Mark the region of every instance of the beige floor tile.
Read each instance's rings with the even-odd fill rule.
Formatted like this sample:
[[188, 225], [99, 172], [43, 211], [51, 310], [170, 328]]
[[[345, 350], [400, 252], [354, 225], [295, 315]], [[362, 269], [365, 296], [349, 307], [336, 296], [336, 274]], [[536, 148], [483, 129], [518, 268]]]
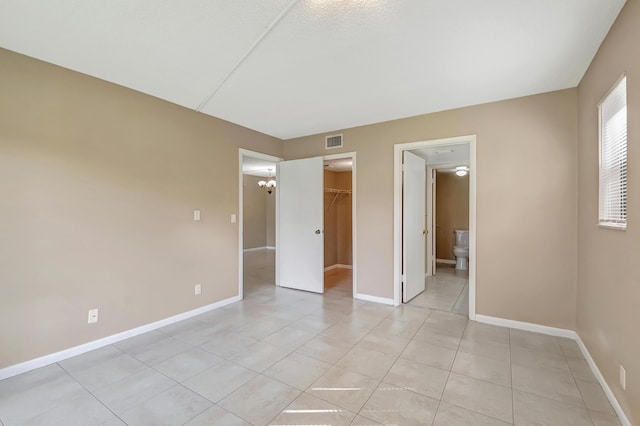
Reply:
[[362, 338], [370, 332], [369, 328], [365, 326], [352, 324], [343, 320], [331, 326], [319, 335], [328, 337], [346, 343], [354, 345], [359, 342]]
[[544, 398], [543, 397], [515, 390], [514, 393], [514, 411], [515, 425], [520, 426], [554, 426], [558, 425], [575, 426], [587, 426], [592, 424], [588, 413], [586, 409]]
[[511, 366], [508, 360], [500, 360], [462, 352], [458, 352], [451, 371], [460, 374], [477, 379], [508, 387], [511, 387]]
[[246, 353], [248, 347], [258, 342], [258, 340], [239, 335], [233, 331], [226, 331], [217, 334], [206, 343], [200, 346], [200, 348], [220, 357], [227, 359], [233, 358], [235, 356]]
[[428, 316], [431, 312], [431, 310], [420, 307], [416, 307], [409, 304], [401, 305], [390, 312], [387, 318], [396, 320], [405, 321], [419, 321], [423, 322]]
[[395, 356], [376, 351], [355, 347], [345, 354], [336, 364], [336, 366], [347, 370], [362, 374], [375, 379], [380, 380], [389, 370], [395, 361], [397, 357]]
[[443, 370], [427, 366], [407, 360], [399, 359], [393, 366], [384, 378], [384, 382], [397, 386], [404, 389], [419, 393], [434, 399], [440, 400], [447, 381], [449, 376], [448, 372]]
[[579, 380], [575, 380], [586, 406], [589, 410], [611, 415], [616, 415], [615, 411], [609, 402], [599, 383]]
[[231, 361], [258, 372], [262, 372], [292, 352], [288, 349], [283, 349], [263, 342], [259, 342], [247, 348], [247, 352], [230, 358]]
[[219, 405], [229, 411], [241, 418], [257, 426], [264, 425], [277, 415], [294, 400], [300, 395], [300, 391], [294, 388], [263, 376], [258, 376], [253, 379], [219, 402]]
[[333, 367], [309, 387], [306, 392], [324, 400], [340, 406], [352, 412], [357, 413], [361, 408], [376, 388], [378, 381], [369, 377], [353, 372], [335, 367]]
[[505, 327], [502, 327], [486, 324], [470, 321], [464, 331], [463, 339], [468, 340], [472, 340], [482, 342], [489, 342], [509, 345], [509, 329]]
[[182, 382], [188, 379], [212, 366], [224, 361], [223, 359], [199, 348], [194, 348], [155, 365], [154, 369], [178, 382]]
[[438, 409], [433, 425], [434, 426], [506, 426], [511, 424], [464, 409], [456, 406], [441, 402]]
[[565, 373], [570, 371], [568, 363], [563, 355], [550, 352], [534, 352], [528, 349], [518, 346], [513, 346], [511, 349], [511, 360], [513, 364], [537, 369], [557, 371]]
[[423, 321], [419, 319], [407, 321], [391, 319], [384, 319], [377, 327], [373, 329], [372, 333], [384, 336], [394, 336], [409, 339], [413, 337], [417, 331], [422, 325]]
[[332, 366], [327, 363], [302, 355], [296, 353], [292, 353], [269, 368], [263, 374], [300, 390], [305, 390]]
[[575, 379], [580, 380], [593, 382], [597, 382], [597, 380], [587, 361], [583, 359], [570, 358], [566, 358], [569, 367]]
[[193, 418], [212, 406], [212, 402], [204, 398], [190, 390], [180, 385], [176, 385], [168, 390], [128, 410], [119, 416], [130, 426], [157, 425], [181, 425]]
[[348, 426], [354, 418], [355, 414], [345, 409], [329, 403], [304, 392], [274, 419], [269, 423], [273, 425], [321, 425]]
[[216, 405], [205, 411], [188, 422], [183, 426], [209, 426], [217, 424], [227, 426], [252, 426], [250, 423], [240, 418], [219, 406]]
[[453, 350], [457, 350], [460, 344], [462, 336], [462, 331], [454, 330], [455, 331], [447, 330], [443, 330], [429, 327], [425, 324], [417, 332], [413, 339], [418, 341], [422, 341], [430, 344], [444, 347]]
[[404, 425], [408, 426], [417, 425], [430, 425], [436, 413], [438, 405], [438, 401], [420, 394], [386, 383], [382, 383], [376, 390], [367, 402], [361, 411], [361, 415], [387, 425]]
[[510, 423], [513, 421], [512, 404], [512, 391], [508, 388], [453, 373], [452, 372], [445, 388], [442, 401], [460, 407], [494, 418]]
[[106, 406], [116, 414], [120, 414], [137, 405], [156, 396], [174, 386], [177, 383], [158, 372], [151, 369], [144, 370], [98, 390], [93, 394]]
[[183, 385], [212, 401], [217, 402], [246, 383], [257, 375], [257, 373], [246, 368], [227, 361], [225, 361], [209, 368], [184, 382]]
[[530, 368], [517, 365], [512, 365], [512, 378], [513, 388], [519, 390], [580, 407], [584, 407], [583, 401], [574, 379], [570, 372], [563, 372]]
[[563, 355], [557, 338], [552, 336], [520, 330], [510, 329], [510, 343], [512, 347], [516, 346], [529, 351]]
[[462, 334], [469, 320], [465, 317], [445, 312], [433, 311], [425, 321], [425, 326], [442, 330], [449, 331], [449, 332]]
[[296, 352], [319, 360], [330, 364], [334, 364], [354, 346], [352, 345], [328, 336], [324, 336], [320, 335], [312, 339], [300, 347]]
[[581, 359], [585, 359], [579, 346], [575, 340], [563, 338], [558, 338], [558, 342], [561, 349], [565, 357], [570, 358]]
[[474, 339], [467, 339], [463, 338], [460, 344], [459, 349], [461, 352], [473, 354], [496, 359], [510, 361], [511, 348], [509, 344], [500, 343], [489, 341], [485, 341]]
[[351, 426], [382, 426], [382, 423], [377, 422], [373, 420], [367, 418], [361, 415], [357, 415], [353, 421], [352, 420]]
[[434, 345], [422, 341], [412, 340], [401, 355], [401, 358], [411, 360], [426, 365], [442, 369], [448, 371], [451, 369], [457, 351]]
[[373, 350], [395, 356], [399, 356], [404, 350], [410, 341], [411, 340], [395, 336], [386, 336], [369, 333], [355, 346], [364, 349]]
[[274, 333], [263, 339], [263, 342], [291, 351], [296, 349], [315, 336], [318, 333], [314, 333], [289, 326]]

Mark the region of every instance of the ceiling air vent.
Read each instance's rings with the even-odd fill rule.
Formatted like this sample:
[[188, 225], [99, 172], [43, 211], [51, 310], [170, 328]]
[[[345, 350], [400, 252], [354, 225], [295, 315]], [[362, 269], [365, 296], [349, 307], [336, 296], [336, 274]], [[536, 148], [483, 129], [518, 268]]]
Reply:
[[334, 135], [326, 136], [325, 141], [325, 148], [328, 149], [341, 148], [343, 145], [343, 135], [341, 134], [337, 134], [339, 135]]

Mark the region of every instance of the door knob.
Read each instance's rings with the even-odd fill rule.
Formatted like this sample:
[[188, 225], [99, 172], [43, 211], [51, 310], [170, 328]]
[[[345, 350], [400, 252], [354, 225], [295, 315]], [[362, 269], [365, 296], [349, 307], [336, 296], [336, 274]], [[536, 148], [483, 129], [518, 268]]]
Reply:
[[428, 232], [426, 229], [423, 229], [423, 235], [426, 235]]
[[315, 232], [315, 234], [320, 234], [321, 233], [320, 229], [317, 229]]

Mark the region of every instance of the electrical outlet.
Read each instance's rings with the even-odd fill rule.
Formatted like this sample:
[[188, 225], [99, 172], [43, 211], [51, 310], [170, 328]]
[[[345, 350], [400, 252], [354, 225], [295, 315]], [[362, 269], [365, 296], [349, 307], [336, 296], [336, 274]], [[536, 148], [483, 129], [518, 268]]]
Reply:
[[201, 293], [201, 284], [196, 284], [195, 287], [195, 295], [200, 295]]
[[619, 368], [620, 368], [619, 375], [620, 386], [621, 386], [623, 390], [626, 390], [626, 371], [622, 365], [620, 365]]
[[98, 321], [98, 309], [92, 309], [88, 311], [88, 323], [90, 324], [99, 322]]

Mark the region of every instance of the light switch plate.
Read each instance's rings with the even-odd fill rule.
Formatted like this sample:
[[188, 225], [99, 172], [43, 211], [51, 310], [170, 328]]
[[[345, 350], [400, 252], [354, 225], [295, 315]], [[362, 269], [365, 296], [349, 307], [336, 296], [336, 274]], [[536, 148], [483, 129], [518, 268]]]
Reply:
[[195, 290], [195, 295], [200, 295], [201, 293], [201, 284], [196, 284], [195, 287], [194, 292]]
[[236, 223], [236, 214], [231, 214], [231, 223]]
[[194, 210], [194, 214], [193, 215], [194, 221], [200, 221], [201, 214], [200, 210]]

